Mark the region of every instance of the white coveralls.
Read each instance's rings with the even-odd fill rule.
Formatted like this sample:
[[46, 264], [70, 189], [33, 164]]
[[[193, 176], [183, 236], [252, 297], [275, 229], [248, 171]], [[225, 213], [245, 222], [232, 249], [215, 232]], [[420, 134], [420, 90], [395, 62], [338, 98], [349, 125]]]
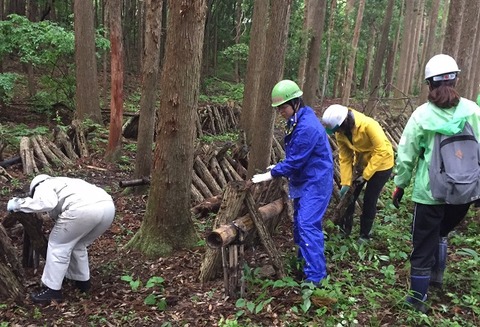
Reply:
[[90, 279], [90, 275], [87, 248], [90, 244], [110, 227], [115, 214], [115, 207], [111, 196], [103, 189], [79, 179], [64, 177], [51, 177], [42, 182], [36, 187], [32, 198], [17, 199], [18, 211], [29, 213], [48, 212], [51, 218], [56, 221], [49, 236], [46, 261], [42, 277], [42, 281], [44, 285], [54, 290], [60, 290], [64, 277], [78, 281], [86, 281]]

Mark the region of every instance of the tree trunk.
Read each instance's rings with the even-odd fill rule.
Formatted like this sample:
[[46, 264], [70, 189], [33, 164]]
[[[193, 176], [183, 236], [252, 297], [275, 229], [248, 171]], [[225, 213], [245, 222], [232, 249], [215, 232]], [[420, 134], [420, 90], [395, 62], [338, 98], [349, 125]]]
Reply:
[[[150, 176], [152, 161], [152, 148], [156, 119], [156, 112], [155, 108], [157, 95], [157, 85], [160, 55], [160, 50], [162, 6], [163, 0], [147, 0], [145, 4], [146, 19], [145, 32], [145, 45], [143, 57], [142, 80], [142, 93], [140, 101], [140, 111], [138, 131], [137, 146], [134, 177], [139, 178]], [[137, 193], [144, 192], [147, 186], [134, 188]]]
[[413, 25], [414, 29], [414, 37], [411, 44], [409, 55], [408, 65], [409, 69], [407, 69], [407, 78], [406, 89], [408, 94], [414, 94], [414, 89], [415, 81], [418, 76], [420, 56], [421, 51], [419, 50], [420, 46], [420, 36], [422, 31], [423, 23], [424, 4], [425, 0], [416, 0], [414, 10], [414, 21]]
[[[440, 0], [432, 0], [432, 6], [430, 10], [428, 37], [426, 43], [424, 54], [424, 58], [420, 67], [425, 67], [426, 61], [430, 59], [435, 54], [434, 49], [436, 42], [436, 30], [438, 19], [438, 15], [440, 4]], [[420, 93], [418, 103], [421, 104], [427, 102], [428, 92], [428, 85], [423, 82], [421, 85]], [[421, 73], [421, 80], [424, 81], [425, 75]]]
[[443, 49], [442, 53], [447, 54], [453, 57], [453, 58], [457, 58], [460, 45], [462, 25], [464, 10], [466, 4], [466, 0], [450, 0], [448, 12], [447, 25], [444, 38], [443, 45]]
[[300, 63], [300, 72], [303, 72], [303, 76], [299, 72], [299, 85], [303, 92], [303, 98], [306, 104], [314, 106], [316, 103], [319, 85], [319, 69], [321, 49], [323, 34], [325, 20], [326, 6], [326, 0], [308, 0], [308, 8], [306, 9], [307, 17], [305, 18], [306, 22], [306, 30], [304, 35], [307, 35], [308, 39], [304, 50], [305, 54], [305, 60]]
[[[475, 69], [478, 69], [478, 58], [474, 56], [476, 47], [479, 47], [475, 42], [478, 31], [480, 6], [480, 1], [474, 1], [468, 4], [468, 10], [465, 10], [463, 16], [460, 46], [458, 54], [458, 58], [456, 58], [457, 63], [462, 71], [461, 74], [461, 78], [458, 80], [457, 89], [460, 95], [469, 99], [476, 99], [478, 85], [473, 85], [474, 79], [474, 73]], [[474, 87], [475, 93], [473, 90]]]
[[123, 110], [123, 84], [124, 80], [123, 45], [122, 38], [121, 15], [121, 0], [108, 0], [108, 13], [110, 28], [111, 56], [111, 83], [110, 122], [108, 146], [105, 157], [107, 161], [116, 162], [120, 156], [121, 145]]
[[325, 66], [323, 74], [323, 78], [321, 91], [321, 95], [320, 104], [322, 104], [324, 97], [326, 93], [327, 84], [327, 80], [329, 75], [330, 63], [331, 52], [332, 48], [332, 44], [331, 40], [332, 38], [332, 34], [334, 27], [336, 8], [336, 0], [332, 0], [330, 6], [330, 14], [327, 32], [326, 44], [327, 50]]
[[351, 46], [351, 50], [349, 53], [347, 63], [347, 68], [344, 85], [343, 92], [342, 102], [344, 105], [348, 105], [351, 91], [351, 87], [353, 80], [353, 74], [356, 58], [356, 56], [361, 27], [362, 25], [363, 16], [365, 5], [365, 0], [360, 0], [359, 3], [353, 36]]
[[246, 138], [245, 142], [248, 147], [251, 143], [252, 129], [252, 125], [254, 121], [254, 113], [257, 107], [260, 78], [261, 76], [262, 62], [264, 55], [266, 35], [266, 30], [268, 21], [269, 3], [268, 1], [255, 1], [253, 12], [252, 25], [250, 34], [257, 37], [250, 37], [249, 52], [246, 76], [245, 78], [244, 95], [242, 106], [241, 119], [241, 127], [245, 133]]
[[273, 126], [275, 112], [271, 106], [271, 99], [270, 95], [273, 87], [281, 78], [283, 74], [284, 64], [289, 23], [290, 16], [291, 0], [272, 0], [263, 61], [262, 69], [263, 75], [259, 85], [259, 95], [257, 104], [254, 114], [254, 125], [251, 131], [252, 135], [251, 139], [252, 141], [247, 177], [250, 178], [256, 171], [265, 169], [270, 164], [270, 153], [272, 145]]
[[98, 82], [96, 56], [93, 1], [74, 0], [75, 57], [76, 91], [75, 95], [76, 109], [76, 117], [82, 121], [88, 117], [97, 123], [102, 124], [102, 120], [98, 88]]
[[195, 112], [198, 100], [206, 8], [206, 0], [191, 0], [185, 1], [169, 0], [168, 31], [166, 45], [165, 61], [161, 76], [162, 97], [160, 103], [160, 120], [158, 125], [152, 179], [146, 213], [140, 229], [126, 246], [138, 249], [148, 256], [155, 257], [169, 254], [174, 250], [195, 245], [197, 240], [190, 212], [190, 196], [192, 177], [195, 131]]
[[389, 0], [385, 13], [385, 17], [382, 25], [381, 32], [381, 36], [379, 44], [376, 51], [375, 56], [373, 67], [373, 71], [370, 85], [371, 87], [371, 97], [368, 101], [365, 110], [366, 113], [372, 116], [375, 115], [374, 105], [375, 103], [375, 99], [378, 94], [378, 89], [380, 88], [382, 80], [382, 72], [386, 58], [387, 48], [389, 36], [390, 28], [392, 20], [395, 0]]
[[[243, 0], [236, 0], [235, 9], [235, 34], [234, 41], [236, 46], [240, 43], [240, 39], [242, 31], [243, 12], [242, 8], [242, 4]], [[236, 60], [234, 64], [234, 70], [235, 80], [238, 84], [239, 83], [241, 79], [240, 77], [239, 64], [238, 60]]]
[[409, 69], [408, 64], [408, 55], [410, 51], [412, 41], [414, 37], [413, 20], [413, 9], [414, 3], [410, 0], [406, 0], [406, 9], [402, 19], [404, 20], [400, 50], [400, 60], [398, 66], [396, 81], [397, 81], [397, 87], [395, 90], [395, 97], [399, 98], [403, 96], [403, 94], [407, 93], [406, 86], [406, 79], [408, 75], [407, 69]]
[[368, 94], [368, 90], [370, 81], [370, 77], [373, 63], [375, 46], [377, 42], [377, 28], [375, 24], [371, 24], [369, 32], [370, 37], [367, 46], [366, 57], [365, 55], [364, 65], [361, 78], [360, 77], [359, 88], [366, 94]]

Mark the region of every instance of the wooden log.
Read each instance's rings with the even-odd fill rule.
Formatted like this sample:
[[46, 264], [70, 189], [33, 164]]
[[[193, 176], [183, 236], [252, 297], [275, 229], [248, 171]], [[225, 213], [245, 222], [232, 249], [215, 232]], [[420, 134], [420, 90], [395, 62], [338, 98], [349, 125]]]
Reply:
[[45, 143], [54, 154], [62, 161], [65, 166], [69, 166], [73, 165], [73, 163], [68, 156], [67, 156], [51, 141], [44, 137], [41, 138], [45, 141]]
[[[255, 226], [249, 213], [235, 220], [230, 224], [221, 226], [215, 229], [206, 236], [206, 244], [212, 248], [219, 248], [227, 245], [235, 241], [238, 236], [238, 232], [237, 228], [247, 234], [253, 230]], [[272, 219], [280, 214], [284, 208], [284, 203], [283, 199], [278, 199], [258, 209], [260, 217], [265, 221]]]
[[221, 193], [222, 192], [222, 188], [220, 186], [209, 171], [207, 167], [200, 158], [199, 156], [196, 156], [194, 160], [194, 168], [196, 172], [198, 175], [207, 186], [213, 195], [217, 195]]
[[64, 162], [53, 152], [51, 150], [48, 146], [45, 141], [40, 135], [35, 135], [37, 136], [32, 136], [32, 138], [35, 138], [39, 145], [41, 149], [41, 150], [51, 163], [55, 166], [60, 167], [64, 167], [66, 166]]
[[197, 109], [197, 111], [195, 111], [195, 118], [196, 132], [197, 138], [201, 138], [203, 136], [203, 132], [201, 123], [199, 114]]
[[225, 158], [226, 158], [232, 167], [238, 174], [242, 179], [245, 179], [247, 174], [247, 169], [240, 164], [241, 163], [237, 161], [230, 156], [226, 156]]
[[231, 149], [234, 144], [235, 143], [230, 142], [226, 142], [217, 152], [217, 153], [216, 157], [219, 162], [227, 155], [229, 150]]
[[5, 182], [7, 182], [13, 180], [13, 178], [4, 168], [0, 166], [0, 181]]
[[16, 156], [11, 158], [0, 162], [0, 167], [5, 168], [22, 162], [22, 160], [21, 156]]
[[119, 184], [120, 187], [130, 187], [139, 186], [150, 185], [150, 177], [144, 177], [142, 178], [130, 180], [120, 181]]
[[198, 189], [192, 184], [191, 185], [191, 190], [190, 188], [191, 198], [191, 202], [196, 203], [201, 203], [205, 199]]
[[190, 209], [191, 213], [197, 218], [206, 217], [209, 213], [216, 212], [219, 210], [222, 200], [223, 196], [220, 194], [213, 197], [206, 199], [200, 203], [196, 205]]
[[49, 169], [51, 168], [51, 164], [48, 161], [40, 146], [40, 145], [35, 137], [31, 137], [30, 139], [31, 145], [32, 143], [33, 150], [37, 158], [40, 162], [42, 164], [43, 168]]
[[238, 181], [242, 181], [243, 179], [236, 171], [229, 162], [226, 158], [222, 158], [224, 159], [220, 161], [220, 166], [221, 166], [223, 171], [231, 176], [232, 180]]
[[272, 149], [274, 150], [275, 156], [274, 160], [271, 161], [273, 162], [277, 162], [285, 158], [285, 152], [282, 146], [276, 137], [275, 136], [271, 139], [273, 140], [273, 145]]
[[[223, 194], [219, 212], [218, 213], [214, 224], [214, 228], [224, 225], [234, 220], [239, 214], [242, 208], [244, 199], [246, 194], [245, 182], [229, 182]], [[221, 262], [221, 254], [217, 247], [206, 248], [205, 255], [200, 269], [199, 280], [203, 283], [213, 278], [218, 270]]]
[[210, 191], [208, 187], [203, 181], [197, 174], [195, 171], [196, 170], [193, 170], [192, 175], [192, 182], [194, 185], [200, 192], [204, 198], [214, 197], [213, 196], [213, 195], [211, 191]]
[[213, 116], [212, 109], [211, 111], [210, 106], [207, 106], [207, 112], [208, 120], [209, 124], [210, 132], [214, 135], [218, 134], [215, 125], [215, 120]]
[[27, 137], [22, 137], [20, 141], [20, 155], [22, 159], [23, 171], [24, 174], [29, 175], [34, 173], [38, 173], [38, 169], [35, 162], [33, 154], [33, 148], [32, 150], [30, 139]]
[[55, 128], [54, 131], [54, 139], [56, 144], [59, 148], [63, 148], [67, 156], [72, 160], [77, 160], [79, 157], [77, 153], [75, 151], [73, 145], [68, 136], [63, 130], [59, 128]]
[[24, 273], [21, 265], [17, 257], [15, 248], [13, 246], [3, 226], [0, 223], [0, 301], [2, 302], [12, 300], [19, 302], [23, 300], [25, 291], [23, 284], [23, 280]]
[[79, 155], [81, 158], [85, 157], [89, 157], [89, 153], [85, 134], [84, 130], [83, 125], [78, 119], [72, 121], [72, 129], [74, 133], [74, 137], [78, 151]]
[[223, 173], [223, 171], [216, 157], [212, 156], [209, 161], [210, 163], [210, 168], [209, 170], [222, 189], [224, 189], [228, 183]]
[[248, 192], [245, 199], [249, 212], [251, 218], [255, 225], [256, 229], [261, 241], [270, 257], [273, 265], [277, 273], [279, 279], [285, 278], [285, 271], [281, 259], [280, 255], [277, 249], [274, 244], [273, 240], [262, 218], [259, 213], [254, 200], [251, 193]]

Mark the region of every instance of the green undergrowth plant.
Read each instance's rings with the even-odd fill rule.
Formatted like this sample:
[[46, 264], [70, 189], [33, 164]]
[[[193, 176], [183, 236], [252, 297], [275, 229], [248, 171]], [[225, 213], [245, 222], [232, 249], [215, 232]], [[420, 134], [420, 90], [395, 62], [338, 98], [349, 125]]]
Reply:
[[141, 290], [149, 292], [152, 291], [144, 299], [145, 305], [152, 306], [156, 308], [157, 310], [162, 311], [166, 310], [167, 306], [166, 300], [162, 293], [164, 288], [163, 286], [164, 278], [155, 276], [149, 278], [149, 279], [143, 287], [140, 278], [135, 278], [131, 275], [125, 275], [121, 277], [121, 280], [127, 282], [133, 291], [137, 292]]
[[223, 105], [232, 101], [239, 103], [243, 100], [243, 96], [244, 86], [242, 83], [236, 83], [227, 81], [214, 77], [208, 77], [203, 82], [202, 89], [202, 93], [199, 98], [200, 102], [214, 103]]
[[205, 135], [201, 136], [199, 140], [204, 143], [211, 144], [211, 143], [220, 142], [235, 142], [237, 141], [239, 136], [238, 133], [234, 132], [230, 132], [226, 133], [213, 135]]

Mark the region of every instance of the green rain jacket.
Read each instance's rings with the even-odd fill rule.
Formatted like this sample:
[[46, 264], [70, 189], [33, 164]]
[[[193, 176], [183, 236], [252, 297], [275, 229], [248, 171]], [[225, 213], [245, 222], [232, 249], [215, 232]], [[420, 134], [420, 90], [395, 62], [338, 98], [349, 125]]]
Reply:
[[416, 167], [414, 186], [412, 196], [412, 200], [417, 203], [426, 204], [439, 204], [443, 203], [436, 200], [431, 195], [428, 170], [434, 143], [434, 138], [436, 131], [445, 135], [452, 135], [462, 131], [466, 120], [470, 123], [474, 131], [477, 140], [480, 140], [480, 107], [474, 102], [461, 97], [459, 104], [456, 107], [448, 109], [442, 109], [429, 102], [422, 105], [413, 112], [406, 125], [399, 143], [397, 151], [396, 168], [396, 175], [394, 179], [395, 185], [401, 188], [406, 188], [410, 183], [413, 174]]

